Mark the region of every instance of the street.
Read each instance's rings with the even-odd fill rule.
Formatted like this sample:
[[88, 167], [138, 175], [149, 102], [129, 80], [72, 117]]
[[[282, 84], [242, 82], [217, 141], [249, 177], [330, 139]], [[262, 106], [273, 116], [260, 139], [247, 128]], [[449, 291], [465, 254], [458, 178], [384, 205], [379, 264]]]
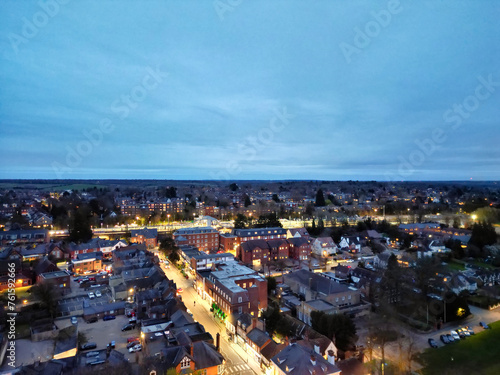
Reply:
[[193, 276], [186, 280], [173, 265], [168, 269], [162, 263], [162, 268], [168, 278], [175, 281], [177, 288], [182, 288], [183, 292], [180, 294], [185, 305], [193, 314], [193, 318], [204, 326], [206, 331], [212, 335], [215, 341], [217, 332], [221, 335], [220, 346], [221, 354], [226, 358], [226, 373], [231, 374], [239, 374], [246, 375], [263, 373], [259, 366], [237, 343], [228, 343], [225, 325], [217, 321], [210, 311], [210, 305], [199, 296], [193, 287]]

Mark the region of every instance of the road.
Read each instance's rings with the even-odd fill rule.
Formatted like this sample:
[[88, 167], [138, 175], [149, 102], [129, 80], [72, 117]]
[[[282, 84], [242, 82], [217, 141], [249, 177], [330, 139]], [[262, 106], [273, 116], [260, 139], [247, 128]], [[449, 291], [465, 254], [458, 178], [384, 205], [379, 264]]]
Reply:
[[221, 337], [220, 344], [221, 354], [226, 358], [226, 374], [234, 374], [249, 375], [262, 374], [260, 367], [240, 346], [227, 340], [226, 330], [225, 326], [214, 318], [210, 311], [210, 307], [207, 301], [202, 300], [193, 287], [193, 280], [192, 276], [186, 280], [175, 267], [166, 268], [164, 264], [161, 265], [168, 279], [174, 280], [178, 288], [182, 288], [183, 292], [180, 294], [185, 305], [193, 314], [194, 319], [204, 326], [205, 330], [211, 333], [215, 341], [216, 337], [216, 333], [220, 333]]

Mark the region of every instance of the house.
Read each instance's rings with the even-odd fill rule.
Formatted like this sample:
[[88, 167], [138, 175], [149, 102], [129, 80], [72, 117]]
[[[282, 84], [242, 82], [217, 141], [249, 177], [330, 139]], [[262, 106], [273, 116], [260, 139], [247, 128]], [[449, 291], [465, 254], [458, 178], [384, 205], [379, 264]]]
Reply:
[[[361, 301], [361, 294], [359, 290], [353, 287], [343, 284], [310, 271], [302, 269], [291, 273], [285, 274], [283, 277], [285, 282], [290, 288], [292, 292], [301, 296], [303, 300], [298, 310], [298, 318], [305, 322], [310, 321], [310, 312], [320, 309], [326, 309], [340, 313], [358, 314], [364, 313], [368, 306]], [[325, 304], [318, 302], [316, 305], [312, 300], [324, 300]], [[331, 308], [328, 304], [332, 305]]]
[[237, 253], [237, 257], [245, 264], [250, 264], [254, 266], [260, 266], [268, 263], [270, 258], [268, 242], [264, 240], [251, 240], [242, 243], [238, 248]]
[[75, 259], [71, 260], [73, 271], [77, 274], [82, 274], [86, 272], [92, 272], [97, 271], [102, 269], [102, 258], [103, 260], [102, 252], [98, 251], [97, 252], [78, 254]]
[[362, 242], [362, 238], [357, 236], [343, 236], [342, 235], [341, 240], [339, 243], [339, 247], [343, 250], [355, 253], [359, 253], [361, 250]]
[[291, 238], [288, 238], [287, 241], [289, 245], [289, 257], [296, 260], [302, 261], [306, 261], [310, 259], [311, 251], [311, 245], [309, 242], [309, 240], [303, 237], [295, 237]]
[[464, 291], [475, 292], [477, 289], [477, 282], [473, 279], [465, 276], [461, 274], [454, 274], [451, 278], [447, 280], [448, 287], [457, 295]]
[[306, 374], [323, 375], [340, 375], [341, 371], [335, 364], [335, 360], [333, 352], [328, 354], [328, 360], [325, 360], [321, 355], [310, 349], [298, 344], [292, 343], [286, 347], [271, 359], [272, 365], [272, 375], [302, 375]]
[[179, 345], [166, 348], [162, 350], [161, 361], [160, 373], [166, 373], [166, 369], [175, 368], [177, 374], [196, 372], [202, 373], [208, 375], [218, 375], [224, 373], [224, 365], [225, 361], [223, 356], [219, 352], [219, 348], [203, 341], [198, 341], [185, 346]]
[[261, 363], [261, 350], [273, 341], [266, 332], [258, 328], [254, 328], [246, 335], [247, 339], [246, 343], [248, 348], [247, 353], [251, 354], [256, 362]]
[[158, 232], [156, 228], [149, 228], [145, 228], [136, 230], [131, 230], [131, 237], [130, 242], [140, 244], [145, 244], [148, 249], [152, 249], [158, 246], [157, 240]]
[[329, 257], [338, 253], [338, 248], [337, 246], [331, 237], [320, 237], [315, 239], [312, 243], [312, 252], [320, 257]]
[[36, 228], [48, 228], [52, 226], [53, 221], [52, 217], [44, 213], [39, 212], [35, 214], [34, 214], [31, 220], [32, 226]]
[[452, 249], [447, 249], [444, 244], [440, 241], [436, 240], [432, 240], [427, 246], [429, 250], [433, 252], [434, 253], [439, 253], [450, 252], [451, 250]]
[[383, 269], [387, 268], [389, 260], [390, 256], [391, 258], [392, 253], [388, 252], [384, 252], [384, 253], [377, 254], [374, 259], [374, 265], [376, 268]]
[[310, 238], [310, 234], [308, 232], [306, 228], [292, 228], [287, 230], [286, 237], [287, 239], [296, 238], [303, 238], [308, 240]]

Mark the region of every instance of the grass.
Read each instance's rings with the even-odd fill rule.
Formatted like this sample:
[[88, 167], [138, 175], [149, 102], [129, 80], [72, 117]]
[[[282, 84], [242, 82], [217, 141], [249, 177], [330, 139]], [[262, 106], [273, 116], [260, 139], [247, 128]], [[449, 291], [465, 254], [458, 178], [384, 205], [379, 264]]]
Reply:
[[430, 375], [437, 374], [441, 375], [448, 374], [483, 374], [487, 375], [500, 374], [500, 366], [498, 346], [500, 339], [500, 321], [490, 324], [491, 329], [481, 331], [457, 343], [453, 343], [436, 349], [429, 348], [419, 356], [418, 361], [424, 365], [422, 373], [426, 375]]
[[451, 261], [451, 262], [447, 264], [448, 269], [452, 270], [453, 271], [458, 271], [465, 270], [465, 266], [463, 264]]

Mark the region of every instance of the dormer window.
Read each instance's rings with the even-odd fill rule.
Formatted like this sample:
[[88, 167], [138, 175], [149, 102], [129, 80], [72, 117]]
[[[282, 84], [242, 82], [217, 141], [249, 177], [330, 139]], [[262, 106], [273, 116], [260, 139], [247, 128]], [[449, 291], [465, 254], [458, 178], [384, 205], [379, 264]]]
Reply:
[[184, 369], [186, 369], [190, 367], [190, 359], [188, 357], [184, 357], [181, 362], [180, 365], [181, 370]]

